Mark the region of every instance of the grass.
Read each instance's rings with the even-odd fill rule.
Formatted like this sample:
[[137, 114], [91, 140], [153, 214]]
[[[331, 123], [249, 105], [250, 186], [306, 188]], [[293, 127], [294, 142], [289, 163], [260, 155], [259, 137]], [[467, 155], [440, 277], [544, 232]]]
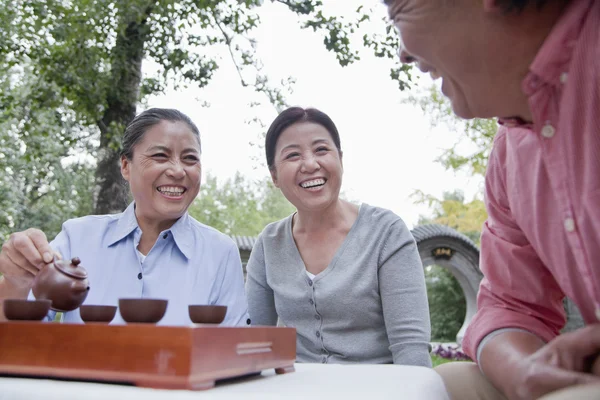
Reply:
[[454, 361], [454, 360], [443, 358], [439, 356], [433, 354], [431, 355], [432, 365], [434, 368], [439, 365], [442, 364]]

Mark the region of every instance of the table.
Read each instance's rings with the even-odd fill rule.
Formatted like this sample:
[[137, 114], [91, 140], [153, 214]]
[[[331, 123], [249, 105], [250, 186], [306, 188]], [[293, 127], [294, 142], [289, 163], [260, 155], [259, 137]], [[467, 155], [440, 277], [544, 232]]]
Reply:
[[107, 399], [156, 400], [160, 399], [177, 400], [200, 399], [214, 400], [245, 399], [243, 400], [288, 399], [308, 399], [312, 400], [345, 398], [357, 399], [432, 400], [449, 400], [441, 377], [431, 369], [411, 366], [354, 364], [350, 365], [328, 364], [295, 364], [296, 372], [276, 376], [273, 370], [263, 371], [261, 375], [220, 383], [212, 389], [204, 391], [160, 390], [113, 384], [5, 377], [0, 377], [0, 400], [44, 399], [49, 400], [84, 400]]

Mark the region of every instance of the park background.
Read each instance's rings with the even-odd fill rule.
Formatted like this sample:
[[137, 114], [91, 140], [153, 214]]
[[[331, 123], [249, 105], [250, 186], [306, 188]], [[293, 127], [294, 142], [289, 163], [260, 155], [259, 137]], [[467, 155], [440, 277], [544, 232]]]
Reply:
[[[0, 1], [0, 223], [0, 243], [12, 232], [38, 226], [52, 239], [64, 220], [86, 214], [121, 212], [130, 200], [118, 173], [118, 144], [125, 125], [138, 113], [150, 107], [174, 107], [189, 115], [200, 128], [202, 144], [203, 187], [189, 211], [195, 218], [233, 236], [255, 237], [267, 223], [287, 216], [294, 210], [271, 184], [264, 160], [263, 140], [266, 129], [278, 112], [290, 105], [319, 108], [330, 115], [340, 131], [344, 165], [343, 198], [387, 208], [401, 216], [410, 228], [429, 222], [450, 226], [477, 243], [486, 214], [482, 201], [482, 181], [496, 121], [462, 121], [455, 118], [437, 83], [414, 68], [398, 65], [396, 35], [380, 0], [186, 0], [182, 1], [98, 0]], [[464, 318], [464, 299], [455, 279], [444, 269], [431, 266], [426, 269], [434, 341], [452, 342]]]

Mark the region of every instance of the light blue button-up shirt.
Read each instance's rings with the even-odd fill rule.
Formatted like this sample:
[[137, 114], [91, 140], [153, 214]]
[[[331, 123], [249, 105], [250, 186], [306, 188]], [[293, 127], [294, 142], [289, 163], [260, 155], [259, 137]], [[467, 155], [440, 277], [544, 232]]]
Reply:
[[[238, 248], [232, 239], [216, 230], [197, 221], [186, 213], [169, 229], [162, 232], [142, 263], [136, 248], [142, 235], [134, 211], [134, 202], [122, 214], [91, 216], [68, 220], [63, 225], [62, 230], [50, 244], [52, 248], [60, 252], [65, 261], [78, 256], [81, 260], [81, 265], [87, 270], [90, 290], [84, 304], [118, 305], [118, 298], [153, 298], [169, 300], [167, 310], [159, 325], [188, 325], [192, 323], [188, 313], [188, 305], [225, 305], [229, 307], [222, 326], [245, 326], [249, 324], [241, 261]], [[63, 314], [63, 322], [75, 323], [82, 322], [78, 309]], [[118, 311], [112, 324], [124, 323]], [[54, 319], [55, 313], [51, 312], [48, 317]]]

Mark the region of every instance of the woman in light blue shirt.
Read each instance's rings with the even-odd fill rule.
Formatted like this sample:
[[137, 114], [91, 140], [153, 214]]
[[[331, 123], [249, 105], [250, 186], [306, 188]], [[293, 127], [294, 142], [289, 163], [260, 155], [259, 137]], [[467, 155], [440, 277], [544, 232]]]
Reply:
[[[0, 299], [32, 296], [30, 291], [33, 280], [39, 269], [52, 260], [52, 253], [66, 259], [78, 256], [89, 275], [90, 291], [84, 304], [118, 305], [118, 298], [160, 298], [170, 300], [166, 313], [159, 325], [190, 325], [187, 305], [192, 304], [216, 304], [229, 306], [223, 325], [236, 326], [249, 325], [241, 262], [237, 246], [230, 238], [216, 230], [197, 221], [187, 213], [187, 209], [198, 194], [201, 182], [200, 141], [198, 129], [188, 117], [177, 110], [167, 109], [149, 109], [136, 117], [127, 127], [123, 137], [121, 157], [121, 171], [131, 190], [133, 201], [121, 214], [87, 216], [66, 221], [61, 231], [50, 244], [43, 232], [33, 229], [13, 234], [3, 247], [0, 257]], [[81, 322], [78, 309], [64, 314], [63, 322]], [[123, 323], [118, 312], [112, 323]]]

